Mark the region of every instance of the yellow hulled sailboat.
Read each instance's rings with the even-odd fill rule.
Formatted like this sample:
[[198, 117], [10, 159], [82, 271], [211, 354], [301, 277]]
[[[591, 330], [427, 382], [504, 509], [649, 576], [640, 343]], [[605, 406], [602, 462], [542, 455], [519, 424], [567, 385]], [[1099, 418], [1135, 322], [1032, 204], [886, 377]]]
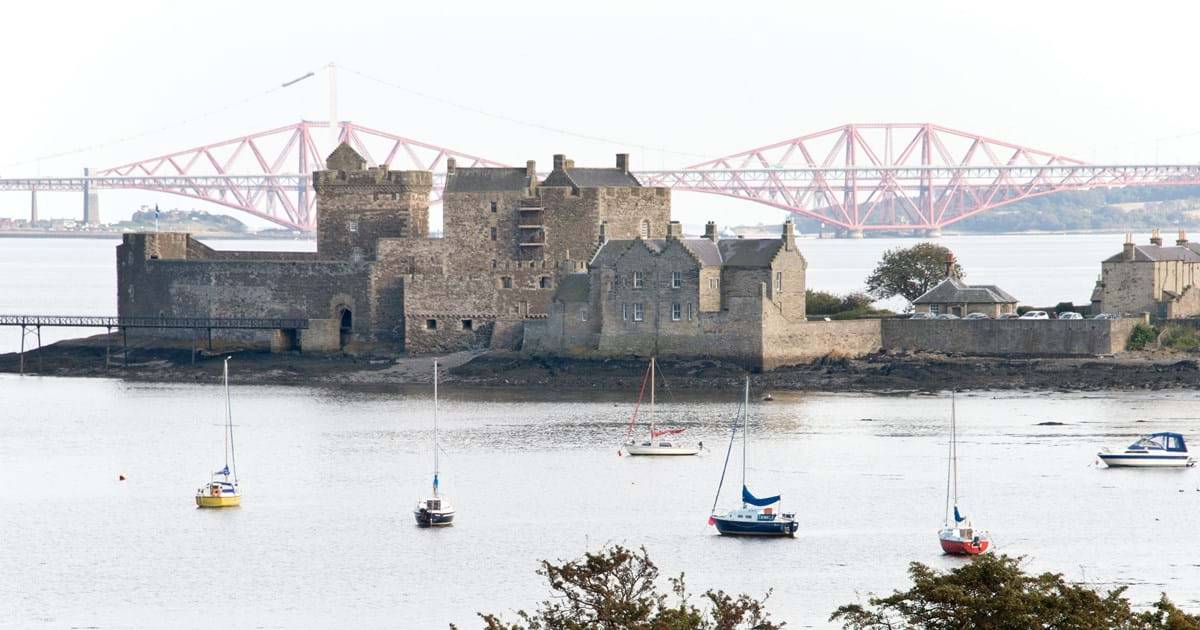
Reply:
[[235, 451], [229, 389], [229, 357], [224, 362], [225, 415], [224, 438], [224, 450], [225, 464], [222, 470], [213, 472], [209, 482], [197, 489], [195, 499], [197, 506], [201, 508], [212, 508], [240, 506], [241, 494], [237, 479]]

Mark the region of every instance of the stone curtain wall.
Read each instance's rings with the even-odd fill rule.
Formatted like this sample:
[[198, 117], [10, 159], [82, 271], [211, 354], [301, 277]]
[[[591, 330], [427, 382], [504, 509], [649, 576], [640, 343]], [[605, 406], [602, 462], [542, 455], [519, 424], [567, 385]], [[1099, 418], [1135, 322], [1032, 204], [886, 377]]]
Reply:
[[882, 345], [884, 349], [990, 356], [1090, 356], [1123, 352], [1132, 329], [1141, 320], [1133, 319], [1109, 320], [926, 320], [886, 319], [882, 322]]
[[496, 295], [492, 278], [484, 275], [466, 276], [429, 274], [409, 276], [405, 281], [404, 300], [405, 305], [404, 324], [405, 349], [412, 354], [436, 353], [488, 347], [496, 316]]
[[785, 366], [806, 363], [825, 356], [852, 358], [862, 357], [878, 352], [881, 347], [881, 331], [880, 320], [853, 320], [822, 322], [806, 322], [777, 327], [772, 325], [774, 318], [768, 317], [768, 330], [764, 337], [761, 370], [771, 370]]
[[376, 256], [376, 242], [382, 238], [423, 238], [428, 236], [428, 195], [432, 187], [432, 174], [425, 171], [389, 171], [385, 166], [362, 171], [316, 171], [313, 176], [320, 215], [318, 226], [318, 251], [320, 258], [329, 260], [372, 259]]

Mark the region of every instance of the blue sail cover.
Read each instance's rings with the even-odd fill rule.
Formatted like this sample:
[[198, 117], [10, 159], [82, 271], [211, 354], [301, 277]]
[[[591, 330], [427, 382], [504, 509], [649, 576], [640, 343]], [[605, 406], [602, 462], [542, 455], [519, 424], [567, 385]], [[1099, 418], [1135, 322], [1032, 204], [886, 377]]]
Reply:
[[433, 478], [433, 489], [435, 493], [438, 491], [439, 487], [439, 481], [438, 476], [435, 472], [435, 474]]
[[230, 471], [227, 465], [222, 470], [217, 472], [217, 474], [220, 474], [224, 476], [228, 476], [230, 475]]
[[954, 516], [956, 523], [960, 523], [966, 520], [960, 513], [958, 508], [956, 505], [954, 508]]
[[772, 497], [758, 498], [753, 495], [746, 486], [743, 486], [742, 495], [743, 502], [760, 507], [770, 505], [779, 502], [782, 496], [778, 495]]

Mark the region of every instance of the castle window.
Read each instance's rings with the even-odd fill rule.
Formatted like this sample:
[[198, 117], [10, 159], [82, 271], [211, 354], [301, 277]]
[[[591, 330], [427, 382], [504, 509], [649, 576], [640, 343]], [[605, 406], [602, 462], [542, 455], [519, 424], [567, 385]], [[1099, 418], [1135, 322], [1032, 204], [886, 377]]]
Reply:
[[688, 321], [692, 321], [693, 320], [694, 312], [694, 304], [690, 303], [688, 305]]
[[710, 289], [717, 289], [719, 280], [718, 279], [718, 278], [713, 277], [715, 278], [710, 278]]
[[622, 304], [622, 317], [623, 321], [628, 321], [629, 317], [629, 304]]
[[579, 315], [580, 321], [584, 321], [584, 322], [588, 321], [588, 311], [586, 307], [580, 308]]
[[542, 276], [539, 280], [539, 288], [544, 289], [551, 288], [551, 280], [549, 276]]
[[671, 307], [671, 317], [672, 321], [680, 321], [682, 318], [682, 305], [678, 303], [673, 303]]
[[494, 259], [490, 262], [492, 262], [492, 268], [495, 269], [497, 268], [497, 261], [498, 260]]
[[632, 275], [632, 285], [634, 289], [638, 289], [643, 288], [644, 280], [644, 272], [638, 271], [634, 271]]
[[643, 220], [640, 225], [639, 234], [642, 239], [650, 239], [650, 224], [648, 220]]
[[497, 213], [498, 209], [498, 202], [494, 201], [493, 200], [490, 204], [490, 209], [492, 213]]
[[673, 289], [677, 289], [681, 287], [682, 283], [682, 271], [673, 271], [671, 279], [671, 286]]
[[497, 240], [497, 229], [496, 227], [492, 227], [491, 229], [490, 227], [490, 240], [495, 241]]
[[501, 287], [504, 289], [513, 289], [513, 281], [512, 277], [506, 276], [501, 278]]
[[633, 303], [633, 321], [638, 322], [643, 321], [643, 303]]
[[775, 275], [775, 291], [782, 291], [782, 284], [783, 276], [781, 271], [777, 271]]
[[473, 330], [473, 320], [469, 319], [462, 319], [461, 322], [461, 329], [465, 331], [469, 331]]
[[427, 319], [425, 323], [426, 330], [437, 330], [437, 325], [438, 323], [436, 319]]
[[400, 193], [392, 193], [391, 195], [391, 199], [395, 201], [400, 199]]
[[358, 231], [358, 221], [347, 221], [346, 225], [346, 229], [350, 232], [355, 233]]

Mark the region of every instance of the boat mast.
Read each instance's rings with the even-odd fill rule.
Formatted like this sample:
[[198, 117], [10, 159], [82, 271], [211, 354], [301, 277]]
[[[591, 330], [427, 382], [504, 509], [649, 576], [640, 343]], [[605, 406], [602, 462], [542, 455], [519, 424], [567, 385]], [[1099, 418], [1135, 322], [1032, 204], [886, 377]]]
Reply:
[[232, 470], [235, 484], [237, 480], [236, 467], [236, 457], [233, 436], [233, 430], [231, 408], [229, 385], [229, 365], [230, 357], [226, 357], [224, 362], [223, 369], [225, 396], [225, 409], [227, 424], [226, 438], [225, 466], [228, 470], [230, 463], [230, 459], [231, 455], [233, 466]]
[[651, 394], [650, 425], [650, 439], [653, 443], [654, 435], [655, 411], [656, 405], [656, 358], [652, 355], [650, 362]]
[[[746, 485], [746, 461], [748, 434], [748, 408], [750, 381], [750, 378], [747, 374], [745, 382], [743, 408], [743, 447], [742, 470], [742, 484], [744, 493]], [[746, 505], [745, 500], [743, 502], [743, 509]]]
[[[952, 415], [951, 419], [952, 435], [952, 459], [953, 481], [953, 500], [955, 509], [957, 510], [957, 504], [959, 497], [957, 485], [957, 463], [956, 410], [956, 395], [952, 391]], [[957, 516], [954, 523], [957, 525]]]
[[439, 469], [438, 444], [438, 427], [437, 423], [438, 415], [438, 363], [435, 358], [433, 362], [434, 370], [433, 378], [434, 392], [434, 406], [433, 415], [434, 437], [434, 468], [433, 491], [434, 497], [438, 497], [438, 489], [439, 483], [438, 479]]

